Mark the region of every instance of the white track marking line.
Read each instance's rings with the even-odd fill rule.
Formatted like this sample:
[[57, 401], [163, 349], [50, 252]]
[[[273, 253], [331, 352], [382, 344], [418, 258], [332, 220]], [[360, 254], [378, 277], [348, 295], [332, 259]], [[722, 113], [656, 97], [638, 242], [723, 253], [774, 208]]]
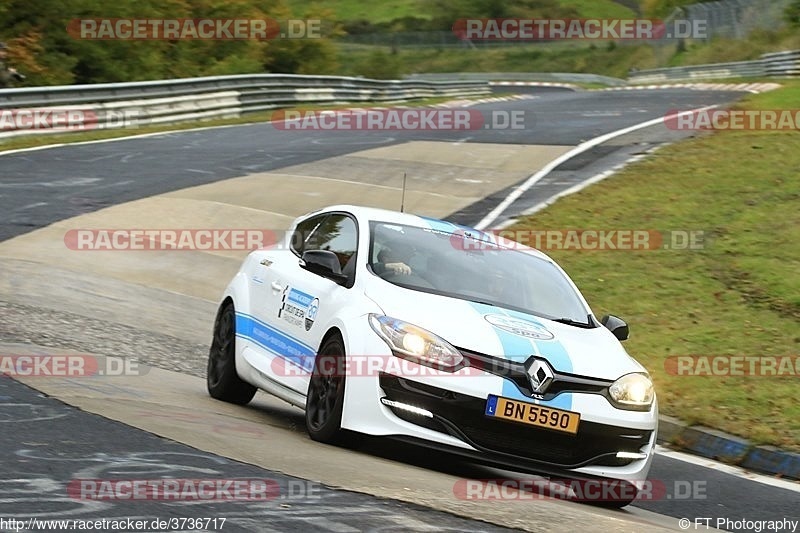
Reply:
[[[69, 146], [96, 144], [126, 140], [178, 133], [195, 132], [216, 129], [221, 129], [235, 127], [268, 124], [275, 122], [273, 119], [267, 121], [245, 122], [246, 123], [219, 125], [215, 126], [201, 126], [193, 128], [180, 129], [140, 134], [134, 134], [126, 136], [75, 142], [59, 143], [25, 148], [0, 151], [0, 156], [41, 150]], [[379, 109], [387, 109], [383, 107], [368, 108], [361, 107], [352, 109], [356, 110]], [[432, 106], [414, 106], [414, 108], [424, 109]], [[322, 112], [329, 112], [333, 113], [338, 110], [322, 110]], [[280, 120], [276, 122], [285, 122]]]
[[[648, 150], [644, 153], [632, 156], [624, 162], [593, 176], [574, 185], [523, 211], [519, 216], [529, 216], [548, 207], [560, 199], [569, 195], [574, 194], [615, 174], [630, 164], [640, 161], [660, 148], [665, 145], [659, 145]], [[511, 218], [493, 227], [494, 230], [502, 230], [512, 225], [517, 222], [516, 218]]]
[[580, 144], [571, 150], [552, 161], [543, 168], [531, 176], [519, 187], [514, 190], [474, 227], [480, 230], [487, 228], [496, 220], [520, 197], [539, 181], [560, 165], [574, 157], [583, 153], [596, 146], [615, 138], [629, 133], [665, 122], [670, 119], [701, 112], [716, 108], [719, 105], [710, 105], [650, 120], [602, 135]]
[[82, 145], [97, 144], [143, 138], [180, 133], [185, 133], [242, 126], [250, 126], [258, 124], [263, 124], [263, 122], [248, 122], [246, 123], [192, 128], [171, 130], [165, 131], [130, 135], [126, 136], [75, 142], [59, 143], [25, 148], [0, 151], [0, 156], [36, 151], [67, 146], [77, 146]]
[[675, 451], [657, 444], [656, 449], [656, 454], [725, 473], [731, 475], [767, 485], [800, 493], [800, 483], [771, 476], [756, 473], [748, 471], [740, 467], [729, 465], [710, 459], [693, 455], [683, 452]]

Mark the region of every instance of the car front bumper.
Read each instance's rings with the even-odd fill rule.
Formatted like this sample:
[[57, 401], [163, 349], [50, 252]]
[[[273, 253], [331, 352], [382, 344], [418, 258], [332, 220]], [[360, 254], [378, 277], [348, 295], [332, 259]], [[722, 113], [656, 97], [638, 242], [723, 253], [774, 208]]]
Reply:
[[[648, 412], [616, 409], [603, 395], [595, 393], [568, 392], [551, 401], [521, 400], [580, 413], [581, 421], [576, 435], [486, 416], [485, 412], [487, 397], [492, 394], [521, 401], [520, 396], [506, 394], [512, 389], [518, 390], [509, 379], [473, 368], [453, 373], [439, 372], [407, 362], [403, 366], [408, 373], [387, 371], [367, 376], [348, 376], [342, 422], [344, 428], [371, 435], [391, 437], [460, 454], [485, 463], [514, 470], [553, 474], [573, 478], [610, 478], [637, 481], [645, 480], [651, 465], [655, 445], [658, 415], [656, 401]], [[364, 331], [359, 335], [349, 337], [348, 354], [371, 354], [383, 358], [393, 358], [385, 342], [371, 331]], [[619, 452], [637, 454], [639, 458], [617, 458]]]

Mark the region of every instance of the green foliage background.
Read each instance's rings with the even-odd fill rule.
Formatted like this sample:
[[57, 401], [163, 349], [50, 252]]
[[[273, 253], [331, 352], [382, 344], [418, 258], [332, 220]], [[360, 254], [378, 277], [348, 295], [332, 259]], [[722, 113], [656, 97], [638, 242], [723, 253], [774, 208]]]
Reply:
[[[261, 72], [317, 73], [322, 74], [337, 72], [338, 65], [334, 47], [328, 38], [260, 41], [254, 40], [223, 41], [193, 40], [166, 41], [82, 40], [70, 36], [66, 29], [71, 20], [90, 18], [174, 19], [179, 18], [234, 18], [286, 20], [294, 16], [281, 0], [114, 0], [5, 0], [0, 7], [0, 35], [9, 45], [9, 62], [28, 76], [27, 85], [73, 84], [126, 81]], [[312, 17], [324, 19], [329, 13], [317, 11]], [[327, 28], [327, 34], [335, 34], [335, 28]]]
[[[534, 43], [494, 49], [448, 48], [398, 48], [394, 46], [345, 47], [336, 43], [335, 38], [344, 35], [423, 31], [449, 31], [457, 19], [499, 17], [548, 18], [624, 18], [664, 16], [677, 7], [697, 0], [387, 0], [367, 3], [362, 0], [1, 0], [0, 5], [0, 39], [9, 43], [9, 63], [28, 76], [25, 86], [133, 81], [214, 75], [274, 72], [304, 74], [338, 74], [393, 79], [417, 72], [488, 71], [585, 72], [624, 77], [629, 69], [751, 59], [764, 52], [798, 47], [800, 40], [795, 29], [781, 32], [762, 32], [742, 41], [721, 40], [688, 44], [683, 51], [644, 45], [611, 46], [606, 43], [565, 43], [543, 48]], [[323, 21], [323, 38], [226, 41], [190, 40], [168, 41], [82, 40], [70, 36], [66, 29], [70, 21], [87, 18], [137, 18], [172, 19], [185, 18], [318, 19]], [[789, 24], [800, 28], [800, 0], [794, 0], [785, 15]]]

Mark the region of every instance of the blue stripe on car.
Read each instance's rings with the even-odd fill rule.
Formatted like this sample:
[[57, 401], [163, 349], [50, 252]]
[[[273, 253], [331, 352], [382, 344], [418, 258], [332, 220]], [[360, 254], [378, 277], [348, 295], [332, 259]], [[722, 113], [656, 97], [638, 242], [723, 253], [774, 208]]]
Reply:
[[[528, 339], [496, 327], [491, 326], [497, 336], [502, 346], [503, 353], [502, 356], [510, 361], [523, 362], [529, 358], [534, 349]], [[507, 398], [529, 401], [533, 400], [522, 393], [513, 381], [504, 378], [502, 382], [502, 388], [501, 395]], [[502, 311], [500, 308], [476, 302], [470, 302], [470, 304], [481, 316]]]
[[[557, 339], [548, 340], [528, 339], [492, 326], [502, 345], [505, 358], [517, 362], [524, 362], [531, 354], [535, 354], [547, 360], [555, 370], [565, 372], [571, 372], [573, 367], [567, 351]], [[572, 393], [563, 393], [549, 401], [535, 400], [523, 394], [511, 380], [503, 379], [502, 395], [512, 399], [516, 399], [568, 410], [572, 409]], [[474, 302], [470, 302], [474, 309], [482, 315], [489, 314], [504, 314], [511, 317], [532, 322], [546, 329], [543, 324], [530, 315], [502, 308]]]
[[431, 229], [448, 233], [456, 233], [463, 232], [468, 233], [478, 240], [495, 243], [493, 235], [471, 227], [453, 223], [434, 218], [422, 216], [417, 216], [427, 223]]
[[438, 231], [449, 233], [454, 233], [457, 228], [454, 224], [438, 219], [418, 215], [419, 218], [427, 223], [431, 229]]
[[[548, 360], [555, 370], [562, 372], [571, 373], [573, 370], [573, 365], [568, 353], [560, 341], [554, 338], [549, 340], [542, 340], [534, 339], [534, 344], [540, 356]], [[511, 310], [502, 310], [511, 317], [531, 322], [545, 329], [548, 328], [537, 319], [537, 318], [531, 315]]]
[[[503, 329], [492, 326], [502, 346], [504, 358], [517, 362], [523, 362], [529, 358], [533, 351], [530, 341], [526, 338], [514, 334]], [[482, 316], [488, 314], [496, 314], [502, 312], [502, 309], [490, 305], [477, 302], [469, 302], [472, 307]]]
[[250, 315], [236, 312], [236, 335], [252, 342], [272, 353], [290, 361], [309, 372], [313, 369], [313, 362], [316, 355], [316, 350], [296, 339], [272, 327]]
[[[531, 339], [538, 355], [547, 360], [554, 369], [561, 372], [571, 373], [573, 369], [572, 362], [567, 351], [559, 340], [555, 338], [549, 340]], [[562, 393], [554, 398], [550, 401], [541, 401], [540, 403], [557, 408], [569, 410], [572, 408], [572, 393]], [[508, 315], [516, 318], [529, 321], [547, 329], [537, 318], [531, 315], [511, 310], [502, 310]]]

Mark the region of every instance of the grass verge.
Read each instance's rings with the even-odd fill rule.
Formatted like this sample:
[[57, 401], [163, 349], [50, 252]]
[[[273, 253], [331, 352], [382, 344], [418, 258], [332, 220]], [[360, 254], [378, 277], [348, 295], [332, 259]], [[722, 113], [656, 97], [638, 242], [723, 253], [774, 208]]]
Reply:
[[[616, 313], [630, 321], [632, 335], [625, 348], [649, 369], [656, 384], [662, 413], [736, 434], [756, 442], [800, 451], [800, 377], [710, 377], [669, 375], [665, 367], [666, 358], [677, 355], [702, 355], [785, 356], [800, 357], [800, 183], [800, 131], [723, 131], [696, 137], [664, 148], [598, 185], [560, 200], [544, 211], [518, 221], [512, 229], [631, 229], [705, 231], [705, 249], [693, 251], [553, 251], [549, 253], [570, 273], [598, 314]], [[746, 109], [794, 109], [800, 101], [800, 82], [789, 82], [780, 90], [748, 97], [737, 106]]]

